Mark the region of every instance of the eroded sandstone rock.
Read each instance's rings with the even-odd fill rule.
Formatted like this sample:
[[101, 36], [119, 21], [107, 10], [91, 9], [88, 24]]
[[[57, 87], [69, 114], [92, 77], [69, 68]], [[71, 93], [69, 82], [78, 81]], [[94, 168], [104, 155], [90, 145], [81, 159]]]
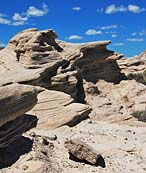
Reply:
[[0, 126], [1, 126], [8, 122], [13, 120], [29, 111], [29, 110], [33, 108], [33, 107], [37, 102], [37, 90], [32, 86], [16, 84], [11, 84], [13, 85], [3, 86], [5, 87], [0, 87]]
[[38, 124], [37, 128], [42, 129], [54, 129], [61, 126], [66, 125], [72, 126], [87, 118], [91, 110], [89, 107], [89, 106], [82, 104], [78, 103], [74, 103], [74, 100], [68, 95], [64, 93], [55, 91], [47, 90], [45, 90], [45, 91], [38, 94], [38, 102], [36, 106], [30, 111], [30, 113], [37, 116], [39, 120], [38, 119]]
[[35, 85], [64, 92], [71, 95], [75, 100], [80, 102], [84, 102], [85, 96], [83, 85], [83, 81], [92, 82], [96, 83], [99, 79], [103, 79], [110, 82], [117, 83], [121, 81], [124, 77], [119, 68], [116, 62], [116, 60], [120, 59], [123, 55], [107, 50], [106, 46], [111, 43], [108, 41], [98, 42], [79, 44], [72, 44], [61, 41], [55, 40], [57, 38], [57, 34], [52, 30], [46, 30], [40, 31], [34, 28], [26, 30], [19, 33], [11, 39], [8, 45], [0, 53], [0, 76], [4, 76], [0, 80], [0, 86], [6, 85], [8, 84], [18, 82], [16, 83]]

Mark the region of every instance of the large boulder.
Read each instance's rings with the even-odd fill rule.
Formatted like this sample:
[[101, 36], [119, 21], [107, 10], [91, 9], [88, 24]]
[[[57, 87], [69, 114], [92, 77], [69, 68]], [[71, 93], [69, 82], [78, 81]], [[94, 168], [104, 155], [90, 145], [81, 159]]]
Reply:
[[37, 91], [34, 87], [25, 85], [15, 84], [11, 84], [13, 85], [3, 86], [5, 87], [0, 87], [0, 148], [6, 147], [8, 145], [13, 142], [16, 138], [20, 136], [25, 132], [33, 127], [35, 127], [37, 122], [37, 118], [35, 116], [27, 115], [23, 115], [27, 112], [37, 103]]
[[6, 86], [3, 87], [0, 87], [0, 126], [1, 126], [6, 123], [15, 119], [20, 116], [25, 114], [27, 112], [32, 109], [37, 102], [37, 91], [34, 87], [26, 85], [14, 84]]

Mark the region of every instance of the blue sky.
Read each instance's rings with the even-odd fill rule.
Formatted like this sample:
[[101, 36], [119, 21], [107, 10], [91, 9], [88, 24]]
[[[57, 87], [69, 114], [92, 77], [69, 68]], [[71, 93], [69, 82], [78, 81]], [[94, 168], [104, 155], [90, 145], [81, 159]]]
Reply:
[[85, 42], [105, 40], [111, 40], [112, 44], [108, 48], [119, 52], [125, 54], [125, 56], [130, 57], [138, 54], [146, 50], [146, 0], [91, 0], [0, 0], [0, 46], [6, 45], [10, 38], [20, 31], [24, 29], [30, 28], [47, 29], [52, 28], [58, 33], [59, 39], [74, 43], [81, 42]]

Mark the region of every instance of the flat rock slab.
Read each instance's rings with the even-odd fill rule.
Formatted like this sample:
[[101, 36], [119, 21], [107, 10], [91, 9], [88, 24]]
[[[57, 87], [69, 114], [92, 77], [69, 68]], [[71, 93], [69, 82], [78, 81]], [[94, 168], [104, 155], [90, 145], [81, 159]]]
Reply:
[[101, 154], [100, 154], [93, 148], [84, 142], [79, 139], [71, 139], [73, 140], [69, 140], [65, 142], [65, 146], [68, 150], [70, 154], [71, 154], [76, 158], [82, 161], [86, 161], [93, 165], [97, 165], [98, 159], [102, 157]]
[[77, 103], [73, 103], [74, 101], [70, 96], [64, 93], [56, 91], [48, 90], [46, 90], [38, 94], [38, 102], [36, 106], [32, 109], [30, 113], [37, 116], [39, 120], [38, 119], [38, 124], [37, 128], [38, 128], [54, 129], [61, 126], [66, 125], [72, 126], [76, 124], [82, 120], [88, 118], [88, 116], [91, 110], [88, 106], [83, 104]]

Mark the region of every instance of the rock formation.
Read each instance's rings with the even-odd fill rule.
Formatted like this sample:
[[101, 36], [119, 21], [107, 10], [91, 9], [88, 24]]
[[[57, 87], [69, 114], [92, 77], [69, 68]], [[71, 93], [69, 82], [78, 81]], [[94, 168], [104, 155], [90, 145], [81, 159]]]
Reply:
[[66, 125], [73, 126], [80, 122], [81, 121], [88, 118], [88, 116], [91, 111], [91, 109], [86, 105], [78, 103], [75, 103], [73, 99], [68, 95], [64, 93], [56, 91], [46, 90], [38, 94], [38, 101], [37, 105], [32, 108], [32, 109], [29, 113], [37, 116], [39, 120], [38, 119], [38, 123], [37, 128], [42, 129], [54, 129], [61, 126]]
[[24, 114], [34, 107], [33, 106], [37, 103], [37, 91], [34, 87], [30, 86], [15, 84], [11, 84], [13, 85], [3, 86], [5, 87], [0, 87], [0, 148], [4, 148], [5, 147], [11, 143], [18, 137], [28, 130], [29, 130], [33, 127], [35, 127], [37, 120], [37, 118], [33, 116], [25, 116]]
[[31, 109], [33, 108], [33, 107], [37, 102], [37, 91], [34, 87], [25, 85], [13, 84], [12, 85], [4, 86], [5, 87], [0, 87], [0, 126], [1, 126], [6, 123], [13, 120], [22, 115], [23, 115]]
[[106, 41], [94, 43], [82, 44], [71, 44], [64, 42], [55, 40], [57, 36], [53, 30], [49, 30], [39, 31], [36, 29], [29, 29], [21, 32], [17, 35], [11, 39], [7, 47], [1, 51], [0, 58], [0, 76], [4, 76], [0, 80], [0, 86], [15, 82], [24, 84], [28, 84], [40, 86], [51, 89], [65, 92], [65, 93], [69, 94], [78, 101], [83, 102], [85, 97], [83, 86], [83, 80], [96, 83], [100, 79], [116, 83], [123, 79], [124, 75], [120, 73], [120, 69], [115, 61], [119, 59], [123, 56], [112, 51], [107, 50], [106, 47], [110, 42]]
[[146, 52], [144, 52], [139, 55], [132, 58], [123, 58], [117, 61], [119, 66], [123, 73], [125, 73], [127, 75], [131, 73], [142, 73], [146, 68]]
[[[33, 173], [62, 173], [101, 172], [105, 173], [129, 172], [127, 173], [137, 172], [144, 173], [146, 170], [146, 159], [145, 155], [146, 151], [146, 124], [137, 120], [140, 120], [138, 113], [142, 111], [144, 117], [146, 112], [146, 86], [134, 80], [129, 80], [128, 73], [142, 73], [146, 68], [145, 53], [136, 58], [130, 59], [124, 59], [122, 55], [109, 50], [106, 48], [110, 41], [106, 41], [78, 44], [73, 44], [58, 40], [56, 40], [57, 34], [52, 30], [46, 30], [40, 31], [34, 28], [32, 28], [19, 33], [10, 40], [8, 45], [4, 49], [0, 50], [0, 173], [10, 173], [14, 172]], [[138, 115], [133, 117], [134, 113]]]

